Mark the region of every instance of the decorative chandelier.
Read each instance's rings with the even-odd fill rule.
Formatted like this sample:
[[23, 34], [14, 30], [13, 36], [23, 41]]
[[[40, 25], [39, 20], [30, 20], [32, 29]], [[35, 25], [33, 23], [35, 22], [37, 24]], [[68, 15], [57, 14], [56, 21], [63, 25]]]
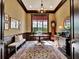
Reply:
[[41, 6], [40, 13], [44, 13], [45, 11], [43, 4], [43, 0], [41, 0]]
[[[44, 6], [43, 0], [41, 0], [41, 5], [40, 3], [41, 6], [39, 10], [38, 8], [38, 12], [43, 13], [47, 10]], [[30, 2], [30, 6], [28, 7], [32, 8], [31, 4], [31, 0], [28, 2]]]

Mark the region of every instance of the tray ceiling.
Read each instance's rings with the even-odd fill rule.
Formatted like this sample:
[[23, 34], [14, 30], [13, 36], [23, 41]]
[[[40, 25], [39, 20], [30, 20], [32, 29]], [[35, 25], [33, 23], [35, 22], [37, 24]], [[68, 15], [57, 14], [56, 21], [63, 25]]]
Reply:
[[[25, 6], [27, 10], [40, 10], [41, 8], [41, 0], [22, 0], [22, 1]], [[55, 10], [55, 9], [59, 4], [62, 0], [42, 0], [43, 2], [43, 6], [45, 10]]]
[[[42, 14], [42, 10], [44, 13], [54, 13], [68, 0], [42, 0], [43, 2], [41, 4], [41, 0], [17, 0], [18, 2], [24, 10], [26, 13], [37, 13], [41, 12]], [[42, 7], [43, 7], [43, 8], [42, 9]], [[40, 10], [41, 10], [41, 11], [40, 12]]]

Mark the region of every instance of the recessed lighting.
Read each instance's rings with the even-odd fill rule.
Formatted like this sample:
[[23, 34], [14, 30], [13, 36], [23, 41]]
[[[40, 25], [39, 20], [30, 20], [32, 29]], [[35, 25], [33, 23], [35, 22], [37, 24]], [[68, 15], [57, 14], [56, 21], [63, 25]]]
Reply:
[[39, 11], [42, 13], [43, 13], [43, 10]]
[[32, 8], [31, 4], [29, 7]]
[[53, 8], [51, 4], [50, 8]]

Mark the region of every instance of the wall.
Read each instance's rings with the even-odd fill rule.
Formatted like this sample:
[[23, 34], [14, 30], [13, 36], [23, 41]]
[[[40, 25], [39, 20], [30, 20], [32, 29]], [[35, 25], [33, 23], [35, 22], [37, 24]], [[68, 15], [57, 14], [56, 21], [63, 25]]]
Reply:
[[6, 36], [7, 35], [11, 35], [24, 32], [26, 31], [25, 20], [26, 22], [25, 18], [26, 20], [26, 14], [17, 1], [18, 0], [5, 0], [5, 14], [6, 14], [13, 18], [17, 20], [20, 20], [21, 22], [21, 29], [14, 29], [4, 30], [4, 35]]
[[27, 32], [31, 32], [31, 14], [29, 13], [27, 13], [26, 20], [26, 30]]
[[[61, 29], [64, 29], [63, 25], [65, 24], [63, 23], [66, 18], [67, 20], [67, 17], [70, 17], [70, 0], [67, 0], [61, 7], [60, 9], [59, 7], [59, 9], [55, 14], [57, 22], [57, 31], [61, 31]], [[62, 27], [63, 28], [59, 29], [60, 25]]]
[[[31, 13], [27, 13], [26, 20], [26, 30], [27, 32], [31, 32]], [[55, 15], [51, 13], [49, 15], [49, 32], [51, 32], [51, 21], [55, 20]]]

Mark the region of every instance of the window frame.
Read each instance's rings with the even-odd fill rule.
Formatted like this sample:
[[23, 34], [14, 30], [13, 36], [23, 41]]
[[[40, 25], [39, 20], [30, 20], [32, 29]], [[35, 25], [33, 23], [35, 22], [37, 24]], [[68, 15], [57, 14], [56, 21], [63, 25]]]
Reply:
[[[32, 17], [35, 16], [47, 16], [47, 32], [43, 32], [43, 33], [49, 33], [49, 14], [42, 14], [38, 13], [40, 14], [33, 13], [35, 14], [31, 14], [31, 33], [35, 33], [33, 31], [33, 23], [32, 25], [33, 22]], [[43, 27], [43, 24], [42, 22], [42, 26]], [[42, 32], [43, 30], [43, 28], [42, 28]], [[37, 26], [38, 26], [38, 25], [37, 24]]]

